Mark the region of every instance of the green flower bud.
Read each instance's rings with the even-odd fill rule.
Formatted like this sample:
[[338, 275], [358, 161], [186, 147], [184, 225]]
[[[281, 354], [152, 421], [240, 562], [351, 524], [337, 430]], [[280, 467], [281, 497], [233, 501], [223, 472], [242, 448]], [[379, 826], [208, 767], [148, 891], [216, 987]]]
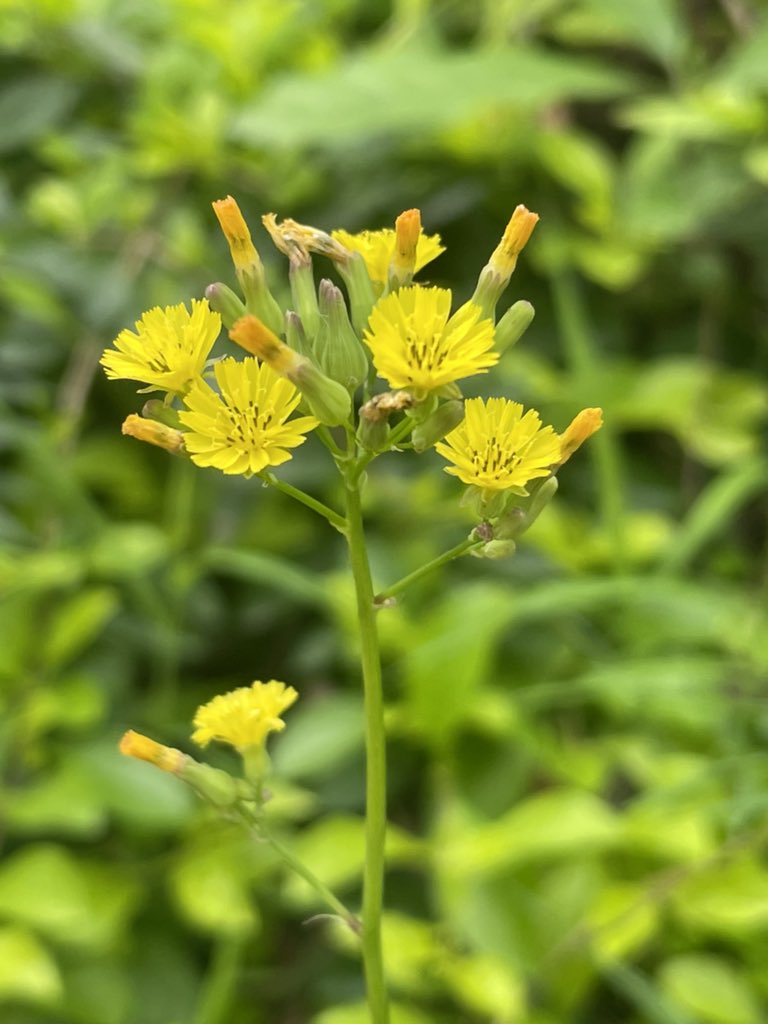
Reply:
[[324, 375], [310, 359], [302, 358], [290, 378], [306, 399], [311, 412], [322, 423], [328, 426], [337, 426], [349, 421], [353, 409], [349, 391], [340, 383]]
[[340, 290], [327, 280], [320, 282], [319, 294], [320, 324], [313, 348], [316, 361], [326, 375], [353, 391], [367, 378], [369, 366], [368, 360], [361, 343], [351, 326], [343, 296]]
[[481, 548], [476, 549], [471, 552], [476, 557], [496, 560], [510, 556], [515, 553], [516, 547], [514, 540], [494, 539], [485, 544]]
[[241, 780], [237, 780], [226, 772], [188, 758], [182, 765], [177, 773], [179, 777], [193, 788], [201, 796], [217, 807], [222, 808], [234, 806], [243, 795]]
[[182, 425], [177, 411], [173, 407], [158, 399], [151, 399], [144, 403], [142, 410], [142, 416], [155, 421], [162, 423], [175, 429], [181, 429]]
[[411, 440], [415, 451], [420, 453], [431, 447], [443, 438], [462, 422], [464, 415], [463, 401], [453, 399], [443, 403], [427, 418], [415, 426], [411, 435]]
[[526, 511], [526, 524], [525, 529], [529, 528], [556, 495], [558, 488], [558, 480], [554, 475], [543, 480], [535, 491], [532, 492], [530, 503]]
[[364, 259], [360, 253], [354, 252], [347, 259], [338, 261], [337, 267], [346, 285], [350, 300], [351, 320], [354, 329], [358, 336], [362, 336], [372, 309], [376, 301], [376, 295]]
[[287, 311], [285, 315], [285, 331], [286, 341], [290, 348], [301, 355], [311, 359], [311, 347], [307, 339], [301, 317], [295, 311]]
[[496, 350], [501, 353], [516, 344], [533, 321], [535, 314], [535, 310], [531, 303], [525, 300], [520, 300], [512, 305], [503, 315], [496, 326], [495, 343]]
[[311, 260], [308, 254], [295, 251], [290, 257], [289, 274], [291, 291], [293, 302], [301, 318], [306, 336], [311, 342], [317, 335], [320, 324], [320, 316]]
[[228, 329], [246, 312], [245, 305], [236, 293], [225, 284], [219, 281], [208, 286], [205, 291], [205, 296], [211, 308], [220, 314], [224, 326]]

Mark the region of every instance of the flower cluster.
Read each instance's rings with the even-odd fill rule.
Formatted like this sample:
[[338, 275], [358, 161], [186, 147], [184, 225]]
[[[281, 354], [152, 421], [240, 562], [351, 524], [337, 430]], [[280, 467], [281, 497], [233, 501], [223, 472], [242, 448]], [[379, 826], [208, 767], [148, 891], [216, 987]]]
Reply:
[[[123, 432], [226, 474], [259, 475], [274, 485], [277, 479], [267, 470], [285, 463], [314, 430], [345, 472], [392, 448], [435, 449], [447, 462], [446, 471], [467, 486], [466, 498], [484, 524], [484, 536], [498, 528], [511, 541], [509, 511], [516, 511], [517, 534], [531, 522], [531, 508], [554, 493], [556, 470], [601, 423], [600, 410], [583, 410], [561, 436], [537, 412], [507, 398], [463, 399], [460, 383], [488, 372], [531, 323], [534, 308], [524, 301], [516, 302], [498, 319], [496, 308], [539, 217], [519, 205], [479, 276], [472, 298], [454, 311], [449, 289], [414, 282], [414, 276], [445, 251], [439, 236], [423, 232], [419, 210], [404, 211], [390, 229], [353, 234], [344, 230], [325, 231], [268, 213], [262, 218], [270, 238], [288, 259], [292, 309], [282, 309], [273, 295], [249, 228], [234, 198], [228, 197], [212, 204], [228, 245], [240, 294], [219, 281], [209, 287], [204, 300], [145, 312], [133, 331], [123, 330], [101, 360], [109, 378], [130, 378], [167, 397], [146, 403], [142, 416], [128, 416]], [[222, 325], [248, 358], [210, 358]], [[340, 275], [348, 297], [330, 279], [315, 283], [313, 263], [321, 257]], [[344, 428], [346, 451], [326, 428]], [[392, 391], [375, 388], [377, 377]]]

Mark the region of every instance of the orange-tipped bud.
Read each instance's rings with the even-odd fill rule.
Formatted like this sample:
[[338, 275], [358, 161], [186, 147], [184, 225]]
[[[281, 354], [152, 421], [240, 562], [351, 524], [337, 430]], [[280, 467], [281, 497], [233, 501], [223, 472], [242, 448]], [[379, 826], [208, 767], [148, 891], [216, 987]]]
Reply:
[[411, 209], [400, 214], [396, 220], [395, 225], [396, 244], [389, 275], [400, 281], [410, 281], [415, 269], [417, 245], [421, 232], [421, 218], [419, 209]]
[[130, 414], [121, 425], [123, 434], [162, 448], [174, 454], [178, 454], [184, 451], [184, 434], [180, 431], [157, 420], [144, 418], [136, 414]]
[[524, 205], [518, 205], [509, 221], [502, 238], [480, 274], [476, 288], [471, 301], [480, 306], [485, 317], [494, 319], [496, 306], [515, 269], [518, 256], [527, 243], [539, 219], [538, 214], [530, 212]]
[[119, 750], [124, 755], [147, 762], [167, 772], [179, 774], [190, 759], [182, 751], [165, 746], [140, 733], [130, 730], [122, 736], [119, 745]]
[[255, 264], [260, 266], [260, 259], [256, 249], [252, 242], [250, 232], [237, 203], [233, 197], [228, 196], [211, 204], [227, 241], [235, 268], [239, 271]]
[[601, 408], [587, 408], [578, 413], [561, 436], [561, 458], [560, 465], [567, 461], [585, 441], [603, 426], [603, 414]]
[[538, 214], [530, 212], [524, 205], [518, 205], [508, 223], [501, 241], [493, 253], [489, 261], [489, 265], [500, 274], [509, 277], [515, 269], [517, 257], [527, 243], [539, 219]]
[[256, 316], [246, 315], [235, 322], [229, 333], [229, 337], [248, 352], [269, 365], [280, 374], [289, 378], [298, 368], [303, 358], [286, 345], [264, 324]]

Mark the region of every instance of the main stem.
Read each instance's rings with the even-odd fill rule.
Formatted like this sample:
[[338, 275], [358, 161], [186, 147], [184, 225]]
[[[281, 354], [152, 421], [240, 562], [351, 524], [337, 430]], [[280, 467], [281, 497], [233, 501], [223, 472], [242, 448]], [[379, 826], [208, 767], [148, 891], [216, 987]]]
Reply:
[[384, 976], [381, 938], [386, 820], [386, 754], [383, 709], [382, 679], [373, 588], [364, 534], [359, 483], [347, 480], [347, 537], [357, 602], [365, 708], [366, 760], [366, 838], [362, 918], [362, 946], [368, 1001], [372, 1024], [389, 1024], [388, 1000]]

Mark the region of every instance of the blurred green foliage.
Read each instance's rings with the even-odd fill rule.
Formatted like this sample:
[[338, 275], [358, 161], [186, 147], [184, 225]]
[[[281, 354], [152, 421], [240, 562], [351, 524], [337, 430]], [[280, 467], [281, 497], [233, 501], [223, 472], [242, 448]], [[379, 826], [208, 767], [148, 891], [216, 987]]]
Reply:
[[[303, 695], [275, 749], [274, 818], [307, 862], [354, 904], [362, 859], [362, 729], [352, 602], [338, 537], [280, 495], [169, 459], [118, 435], [122, 417], [137, 406], [130, 384], [106, 384], [95, 365], [103, 345], [151, 305], [181, 302], [231, 272], [208, 204], [231, 191], [253, 222], [267, 209], [327, 228], [381, 227], [414, 204], [449, 246], [432, 279], [466, 294], [518, 201], [543, 215], [510, 290], [537, 305], [537, 321], [488, 386], [537, 406], [560, 428], [580, 406], [604, 406], [607, 426], [562, 474], [560, 495], [511, 562], [454, 564], [422, 582], [380, 620], [387, 665], [391, 762], [387, 959], [396, 999], [394, 1024], [760, 1024], [768, 1014], [768, 777], [766, 480], [768, 229], [768, 25], [750, 0], [698, 3], [679, 0], [374, 0], [5, 0], [0, 7], [0, 298], [0, 445], [0, 631], [0, 1015], [5, 1024], [363, 1024], [362, 987], [353, 948], [331, 925], [300, 926], [318, 909], [309, 891], [233, 828], [213, 821], [173, 780], [119, 757], [114, 743], [128, 725], [186, 747], [192, 709], [218, 691], [272, 675], [297, 685]], [[375, 572], [383, 586], [459, 540], [465, 528], [454, 485], [429, 453], [418, 462], [390, 456], [374, 467], [367, 494]], [[285, 475], [334, 502], [334, 485], [321, 451], [308, 443]], [[259, 237], [276, 289], [284, 268]]]

